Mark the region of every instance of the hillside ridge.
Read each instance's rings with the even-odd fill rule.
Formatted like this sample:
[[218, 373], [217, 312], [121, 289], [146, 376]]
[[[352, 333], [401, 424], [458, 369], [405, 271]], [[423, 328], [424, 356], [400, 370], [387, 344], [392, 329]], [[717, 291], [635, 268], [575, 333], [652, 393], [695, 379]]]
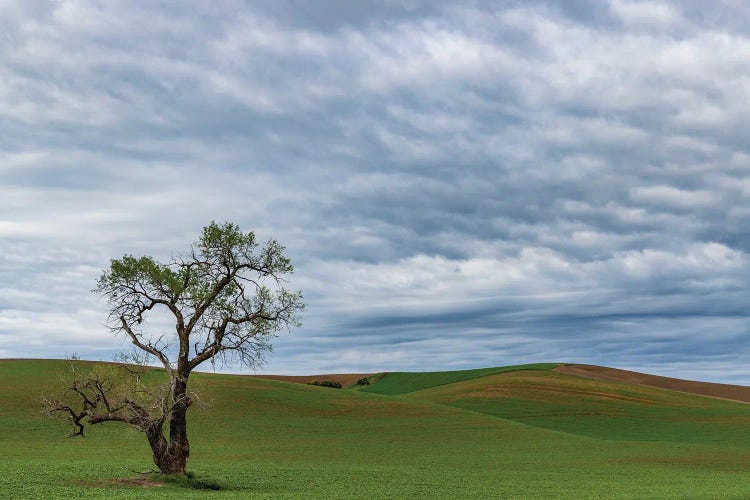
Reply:
[[[690, 380], [663, 376], [604, 366], [572, 363], [539, 363], [533, 364], [490, 367], [464, 370], [452, 370], [425, 372], [399, 372], [343, 373], [304, 375], [253, 374], [244, 376], [293, 383], [306, 384], [315, 380], [329, 380], [341, 383], [345, 387], [356, 387], [356, 382], [362, 378], [369, 378], [375, 382], [362, 388], [366, 392], [394, 395], [408, 393], [427, 388], [451, 384], [504, 372], [539, 369], [549, 370], [570, 375], [575, 375], [600, 380], [665, 389], [750, 404], [750, 386]], [[32, 358], [0, 358], [0, 363], [15, 361], [67, 361], [62, 359]], [[78, 360], [87, 363], [120, 364], [112, 361]]]
[[746, 386], [689, 380], [655, 375], [620, 369], [594, 365], [574, 364], [561, 364], [552, 370], [564, 374], [583, 376], [599, 380], [611, 381], [652, 387], [741, 402], [750, 403], [750, 387]]

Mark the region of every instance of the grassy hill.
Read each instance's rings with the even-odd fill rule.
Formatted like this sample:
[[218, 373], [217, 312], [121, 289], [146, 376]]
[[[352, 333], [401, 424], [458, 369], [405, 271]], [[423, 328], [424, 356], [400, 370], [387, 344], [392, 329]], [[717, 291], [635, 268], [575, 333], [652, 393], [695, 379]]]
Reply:
[[680, 443], [723, 443], [750, 448], [750, 407], [731, 401], [639, 385], [580, 377], [549, 370], [525, 370], [495, 374], [459, 383], [431, 388], [408, 394], [410, 399], [425, 401], [466, 409], [538, 427], [609, 440], [666, 441]]
[[194, 382], [209, 404], [206, 409], [193, 409], [190, 418], [191, 456], [188, 468], [221, 481], [224, 491], [195, 491], [171, 484], [145, 487], [121, 480], [138, 476], [129, 470], [149, 470], [150, 453], [143, 436], [116, 424], [93, 428], [87, 439], [67, 439], [64, 426], [45, 417], [39, 406], [39, 394], [54, 390], [66, 361], [0, 361], [0, 495], [4, 498], [206, 498], [602, 498], [748, 498], [750, 491], [747, 466], [750, 455], [750, 408], [746, 404], [551, 371], [554, 365], [426, 374], [388, 374], [364, 391], [338, 390], [244, 376], [196, 374]]
[[558, 364], [532, 364], [526, 365], [488, 368], [454, 371], [428, 372], [389, 372], [382, 375], [375, 384], [360, 389], [365, 392], [392, 395], [398, 395], [438, 386], [460, 382], [493, 374], [521, 370], [547, 370], [555, 368]]

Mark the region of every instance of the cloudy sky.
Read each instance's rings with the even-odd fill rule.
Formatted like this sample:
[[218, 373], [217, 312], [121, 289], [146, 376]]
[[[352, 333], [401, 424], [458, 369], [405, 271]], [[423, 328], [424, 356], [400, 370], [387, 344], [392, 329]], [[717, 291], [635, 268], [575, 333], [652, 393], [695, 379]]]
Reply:
[[750, 9], [745, 2], [518, 1], [496, 2], [377, 1], [193, 2], [0, 0], [0, 357], [60, 357], [76, 352], [87, 359], [109, 359], [126, 344], [103, 328], [107, 306], [90, 292], [108, 259], [128, 253], [165, 257], [188, 246], [210, 220], [232, 221], [264, 238], [281, 240], [297, 268], [291, 287], [303, 290], [307, 306], [302, 327], [277, 339], [265, 373], [453, 369], [548, 361], [583, 362], [707, 380], [750, 383]]

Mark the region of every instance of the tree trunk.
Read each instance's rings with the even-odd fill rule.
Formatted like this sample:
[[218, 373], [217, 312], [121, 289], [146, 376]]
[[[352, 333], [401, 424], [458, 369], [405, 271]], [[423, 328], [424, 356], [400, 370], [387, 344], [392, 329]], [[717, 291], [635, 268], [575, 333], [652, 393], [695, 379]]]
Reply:
[[160, 472], [166, 475], [174, 475], [185, 474], [187, 461], [189, 454], [189, 445], [187, 435], [187, 428], [186, 413], [193, 401], [187, 396], [187, 377], [177, 377], [172, 383], [172, 398], [173, 406], [170, 415], [169, 440], [168, 442], [163, 432], [163, 420], [154, 423], [144, 430], [153, 452], [153, 459]]
[[162, 423], [158, 422], [148, 427], [145, 432], [153, 453], [153, 460], [155, 464], [163, 474], [175, 474], [184, 473], [184, 464], [182, 471], [178, 470], [180, 466], [176, 467], [170, 453], [169, 446], [162, 432]]
[[180, 408], [175, 408], [170, 419], [170, 441], [169, 445], [170, 465], [170, 472], [161, 471], [166, 474], [184, 474], [189, 453], [189, 444], [187, 436], [186, 414], [187, 406], [180, 405]]
[[185, 474], [187, 461], [189, 454], [189, 445], [187, 440], [186, 429], [185, 408], [177, 416], [173, 415], [170, 422], [171, 427], [170, 432], [170, 442], [167, 441], [163, 433], [161, 424], [155, 424], [145, 430], [146, 435], [153, 452], [153, 459], [154, 463], [159, 469], [162, 474], [171, 475]]
[[170, 428], [169, 444], [166, 451], [166, 460], [163, 466], [158, 464], [161, 471], [165, 474], [185, 474], [186, 466], [189, 455], [189, 444], [187, 434], [187, 427], [186, 414], [189, 407], [192, 403], [191, 399], [187, 395], [187, 377], [179, 377], [174, 381], [173, 388], [173, 408], [170, 417]]

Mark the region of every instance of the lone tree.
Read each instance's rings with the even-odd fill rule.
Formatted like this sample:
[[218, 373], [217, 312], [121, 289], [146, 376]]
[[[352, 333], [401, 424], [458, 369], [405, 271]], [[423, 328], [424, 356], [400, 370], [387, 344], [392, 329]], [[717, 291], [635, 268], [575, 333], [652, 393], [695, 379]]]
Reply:
[[[190, 373], [205, 361], [239, 362], [247, 366], [258, 366], [271, 346], [269, 342], [282, 330], [300, 325], [295, 315], [304, 308], [301, 292], [289, 292], [283, 287], [294, 267], [283, 254], [284, 248], [275, 239], [259, 245], [253, 232], [243, 233], [235, 224], [211, 222], [186, 254], [173, 258], [168, 264], [161, 263], [148, 256], [136, 257], [129, 255], [112, 260], [98, 281], [96, 291], [108, 300], [111, 331], [124, 334], [135, 347], [128, 359], [138, 361], [155, 358], [167, 370], [168, 383], [156, 389], [145, 382], [144, 371], [130, 369], [130, 383], [117, 384], [114, 378], [101, 371], [81, 373], [73, 366], [74, 375], [64, 395], [47, 401], [50, 411], [63, 413], [74, 426], [73, 436], [83, 436], [86, 426], [112, 421], [125, 422], [144, 432], [153, 452], [154, 463], [163, 474], [184, 474], [189, 452], [186, 415], [195, 397], [188, 389]], [[162, 308], [175, 322], [175, 335], [166, 338], [142, 330], [144, 318]]]

